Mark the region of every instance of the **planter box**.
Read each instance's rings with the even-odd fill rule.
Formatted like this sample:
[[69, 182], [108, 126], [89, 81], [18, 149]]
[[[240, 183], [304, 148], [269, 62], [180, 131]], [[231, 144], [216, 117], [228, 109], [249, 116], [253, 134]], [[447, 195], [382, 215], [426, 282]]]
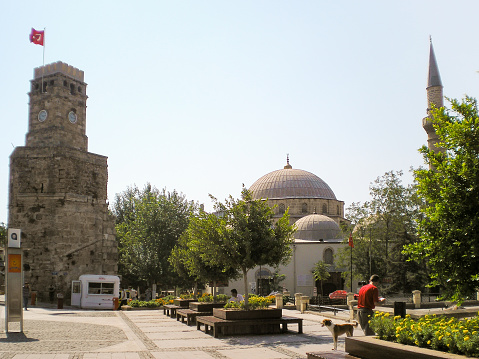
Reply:
[[377, 339], [376, 337], [369, 336], [367, 337], [345, 337], [345, 351], [351, 355], [366, 359], [377, 359], [379, 353], [381, 358], [396, 359], [435, 359], [463, 359], [467, 356], [448, 353], [434, 350], [401, 344]]
[[188, 308], [190, 303], [196, 301], [193, 299], [184, 299], [176, 298], [178, 299], [174, 299], [174, 303], [173, 304], [181, 307]]
[[216, 302], [218, 303], [212, 302], [193, 302], [189, 303], [189, 309], [200, 312], [212, 312], [214, 308], [223, 308], [226, 303], [227, 302]]
[[282, 318], [282, 309], [269, 309], [247, 310], [249, 311], [241, 310], [233, 310], [221, 308], [213, 308], [213, 316], [223, 319], [228, 320], [246, 320], [259, 319], [257, 320], [265, 319]]

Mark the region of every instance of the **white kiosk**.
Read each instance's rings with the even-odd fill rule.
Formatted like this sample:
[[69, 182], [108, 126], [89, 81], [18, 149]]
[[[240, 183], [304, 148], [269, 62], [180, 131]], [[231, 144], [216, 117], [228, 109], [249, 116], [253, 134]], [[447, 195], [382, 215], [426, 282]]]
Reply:
[[114, 298], [119, 298], [120, 284], [120, 279], [118, 276], [110, 275], [81, 275], [77, 281], [72, 281], [71, 305], [86, 309], [114, 309]]

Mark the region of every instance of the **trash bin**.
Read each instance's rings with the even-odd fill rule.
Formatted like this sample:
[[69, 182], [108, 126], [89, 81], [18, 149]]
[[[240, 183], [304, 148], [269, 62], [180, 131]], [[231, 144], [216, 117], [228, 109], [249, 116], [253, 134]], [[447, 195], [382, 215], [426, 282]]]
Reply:
[[37, 292], [32, 292], [31, 295], [31, 305], [36, 305], [36, 298]]
[[58, 301], [57, 305], [57, 309], [63, 309], [63, 295], [62, 293], [58, 293], [57, 296], [57, 301]]
[[119, 304], [119, 299], [118, 297], [114, 297], [113, 300], [113, 310], [118, 310]]
[[394, 302], [394, 316], [400, 316], [403, 318], [405, 318], [406, 314], [406, 302]]

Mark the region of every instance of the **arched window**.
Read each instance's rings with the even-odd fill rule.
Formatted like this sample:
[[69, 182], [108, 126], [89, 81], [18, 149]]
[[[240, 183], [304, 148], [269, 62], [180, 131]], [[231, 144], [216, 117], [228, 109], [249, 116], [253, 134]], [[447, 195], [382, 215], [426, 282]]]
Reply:
[[279, 214], [284, 214], [285, 212], [285, 205], [282, 203], [280, 203], [278, 207], [278, 210]]
[[308, 213], [308, 207], [307, 203], [304, 203], [302, 204], [301, 213], [304, 214]]
[[334, 259], [333, 254], [334, 254], [332, 249], [330, 248], [328, 248], [324, 250], [323, 257], [323, 261], [327, 264], [331, 264], [332, 266]]
[[327, 206], [328, 205], [324, 204], [322, 206], [322, 212], [323, 214], [327, 213]]

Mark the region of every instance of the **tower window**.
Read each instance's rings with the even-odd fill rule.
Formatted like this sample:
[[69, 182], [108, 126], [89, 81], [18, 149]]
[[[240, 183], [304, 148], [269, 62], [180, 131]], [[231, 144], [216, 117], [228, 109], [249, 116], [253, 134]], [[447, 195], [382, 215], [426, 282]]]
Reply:
[[279, 214], [284, 214], [285, 212], [285, 206], [282, 202], [280, 205], [279, 203], [278, 210]]
[[338, 204], [337, 209], [337, 215], [340, 215], [340, 209]]
[[43, 83], [43, 88], [42, 92], [47, 92], [47, 82], [43, 82], [42, 85]]
[[55, 85], [54, 84], [54, 80], [51, 80], [49, 84], [51, 86]]
[[323, 204], [322, 207], [322, 213], [327, 213], [327, 208], [326, 204]]
[[63, 86], [66, 87], [68, 87], [68, 84], [66, 80], [63, 81]]
[[82, 93], [82, 88], [79, 86], [78, 85], [77, 91], [80, 93]]
[[74, 84], [70, 84], [70, 92], [72, 95], [75, 94], [75, 89]]

